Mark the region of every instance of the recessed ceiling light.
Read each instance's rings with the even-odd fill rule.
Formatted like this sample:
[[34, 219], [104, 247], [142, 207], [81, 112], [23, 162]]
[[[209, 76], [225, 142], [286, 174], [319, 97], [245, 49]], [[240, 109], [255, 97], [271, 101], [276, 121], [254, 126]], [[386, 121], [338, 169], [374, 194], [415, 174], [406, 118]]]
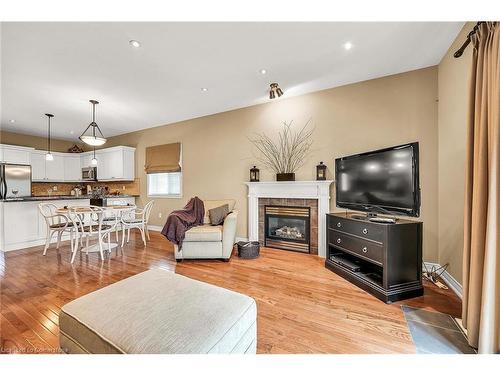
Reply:
[[142, 45], [141, 44], [139, 41], [135, 40], [130, 40], [129, 43], [132, 47], [137, 48], [138, 48]]
[[15, 121], [16, 120], [12, 119], [8, 121], [11, 123], [15, 123]]
[[202, 92], [207, 92], [208, 90], [208, 88], [204, 87], [202, 88], [201, 89]]
[[354, 45], [350, 42], [345, 42], [343, 46], [345, 50], [350, 50], [353, 46]]
[[261, 69], [260, 72], [263, 76], [264, 75], [267, 73], [267, 70], [265, 69]]

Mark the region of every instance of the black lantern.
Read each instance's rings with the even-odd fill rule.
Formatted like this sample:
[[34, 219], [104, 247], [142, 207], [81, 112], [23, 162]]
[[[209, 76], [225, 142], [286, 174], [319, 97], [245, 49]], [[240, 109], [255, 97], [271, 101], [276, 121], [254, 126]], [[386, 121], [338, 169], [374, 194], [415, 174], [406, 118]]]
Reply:
[[324, 165], [322, 161], [316, 167], [316, 176], [317, 180], [326, 180], [326, 169], [327, 169], [326, 165]]
[[250, 170], [250, 182], [259, 182], [259, 169], [254, 166]]

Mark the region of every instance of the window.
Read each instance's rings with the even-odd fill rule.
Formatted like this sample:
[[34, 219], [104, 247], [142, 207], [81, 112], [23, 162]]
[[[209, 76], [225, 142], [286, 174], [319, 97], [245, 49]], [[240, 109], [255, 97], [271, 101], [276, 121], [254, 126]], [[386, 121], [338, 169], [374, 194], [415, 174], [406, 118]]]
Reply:
[[166, 173], [153, 173], [147, 175], [147, 189], [149, 197], [165, 197], [178, 198], [182, 197], [181, 191], [182, 183], [182, 172], [168, 172]]

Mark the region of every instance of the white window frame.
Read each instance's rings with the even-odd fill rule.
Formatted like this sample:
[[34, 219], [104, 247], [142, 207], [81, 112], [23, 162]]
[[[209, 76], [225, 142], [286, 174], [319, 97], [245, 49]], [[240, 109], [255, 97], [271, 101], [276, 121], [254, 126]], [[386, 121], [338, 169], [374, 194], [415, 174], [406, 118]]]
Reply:
[[[179, 172], [180, 174], [180, 193], [178, 194], [149, 194], [149, 178], [147, 174], [146, 176], [146, 184], [147, 196], [148, 198], [171, 199], [178, 199], [183, 198], [183, 178], [182, 157], [182, 145], [181, 143], [180, 161], [181, 171]], [[164, 172], [167, 173], [169, 172]], [[175, 173], [177, 172], [172, 172]]]

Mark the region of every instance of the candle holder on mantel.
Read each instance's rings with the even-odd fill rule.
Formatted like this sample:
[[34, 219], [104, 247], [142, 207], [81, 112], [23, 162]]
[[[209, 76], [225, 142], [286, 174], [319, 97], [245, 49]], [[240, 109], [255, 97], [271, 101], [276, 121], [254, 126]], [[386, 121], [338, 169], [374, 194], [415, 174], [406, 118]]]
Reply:
[[260, 180], [260, 171], [256, 166], [252, 166], [254, 167], [250, 169], [250, 182], [259, 182]]
[[316, 166], [316, 180], [320, 181], [321, 180], [326, 180], [326, 170], [327, 168], [325, 164], [324, 165], [322, 161]]

